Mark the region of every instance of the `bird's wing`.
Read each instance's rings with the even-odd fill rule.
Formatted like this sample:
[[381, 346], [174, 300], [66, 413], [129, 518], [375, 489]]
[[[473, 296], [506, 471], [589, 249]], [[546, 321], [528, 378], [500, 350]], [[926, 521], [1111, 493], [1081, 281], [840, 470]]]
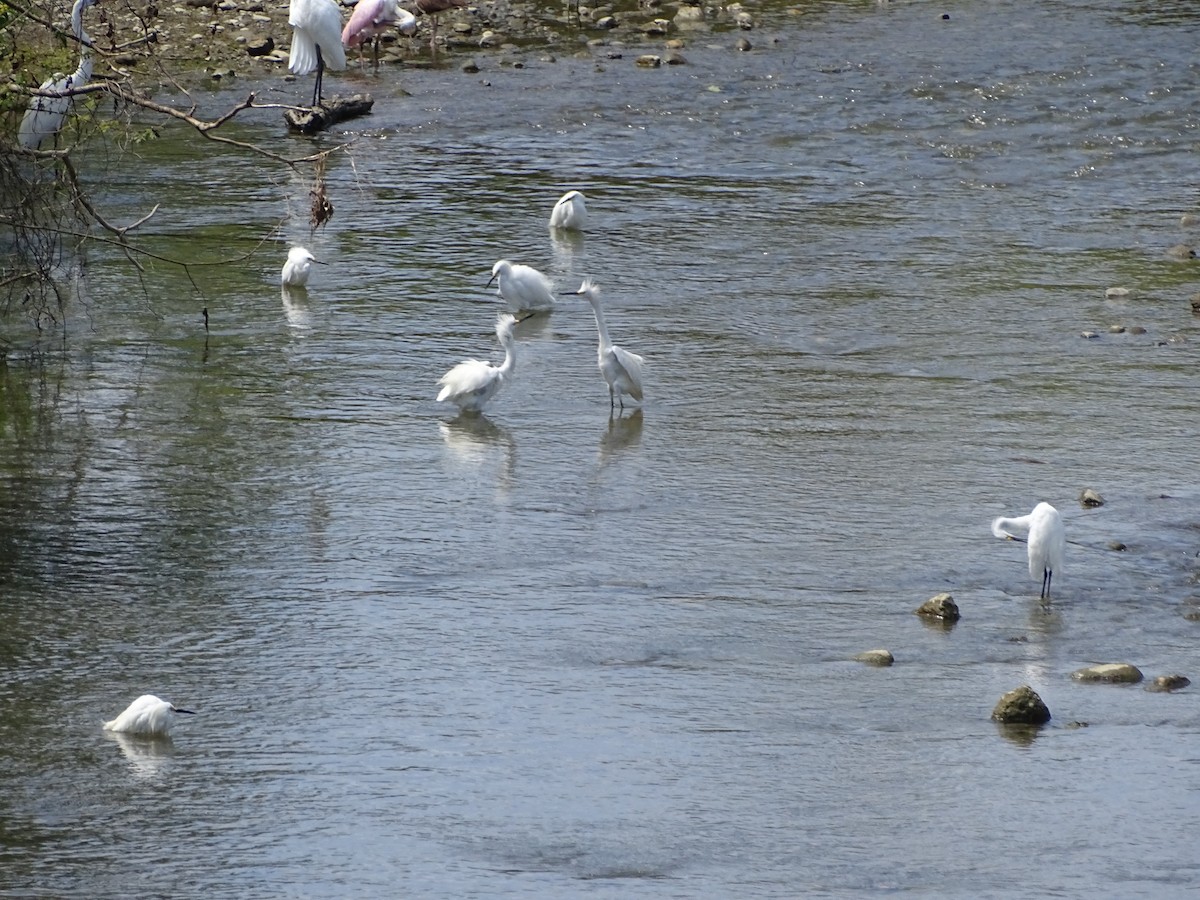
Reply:
[[642, 378], [645, 359], [641, 356], [614, 345], [611, 349], [612, 355], [623, 371], [629, 384], [629, 394], [636, 399], [641, 400], [643, 395]]
[[527, 266], [514, 266], [509, 284], [513, 299], [506, 297], [510, 303], [515, 303], [518, 310], [526, 310], [550, 307], [554, 305], [552, 281], [537, 269]]
[[350, 18], [342, 32], [342, 43], [347, 46], [355, 46], [363, 41], [366, 36], [361, 33], [367, 29], [372, 28], [385, 7], [385, 0], [359, 0], [354, 9]]
[[18, 140], [21, 146], [27, 149], [40, 149], [43, 144], [60, 130], [70, 105], [70, 97], [62, 94], [70, 89], [72, 82], [72, 77], [60, 76], [48, 79], [39, 87], [39, 91], [57, 96], [36, 96], [31, 99], [29, 107], [23, 117], [18, 130]]
[[455, 366], [444, 375], [437, 383], [443, 387], [437, 397], [438, 402], [457, 396], [469, 395], [488, 386], [494, 378], [495, 369], [487, 362], [475, 359], [468, 359]]

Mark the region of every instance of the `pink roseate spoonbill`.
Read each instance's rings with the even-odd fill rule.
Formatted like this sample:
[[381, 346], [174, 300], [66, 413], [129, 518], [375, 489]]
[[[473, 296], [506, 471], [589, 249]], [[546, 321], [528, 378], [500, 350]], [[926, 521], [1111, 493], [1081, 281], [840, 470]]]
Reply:
[[94, 66], [91, 59], [92, 41], [83, 28], [82, 15], [84, 10], [94, 4], [97, 0], [75, 0], [71, 15], [71, 28], [74, 36], [81, 46], [81, 53], [78, 67], [75, 72], [67, 76], [57, 73], [40, 85], [38, 95], [32, 98], [19, 126], [18, 142], [23, 148], [37, 150], [48, 142], [53, 142], [60, 131], [70, 106], [72, 92], [89, 83]]
[[300, 76], [316, 73], [312, 105], [316, 107], [320, 103], [323, 74], [326, 68], [338, 71], [346, 69], [346, 58], [341, 36], [342, 26], [340, 9], [335, 0], [290, 0], [289, 23], [293, 29], [293, 37], [289, 55], [288, 69], [294, 74]]
[[552, 283], [548, 277], [538, 270], [530, 266], [512, 263], [506, 259], [501, 259], [494, 264], [491, 278], [484, 287], [489, 287], [498, 280], [498, 293], [505, 301], [512, 312], [547, 312], [554, 308], [555, 303]]
[[469, 359], [460, 363], [447, 372], [438, 382], [441, 388], [436, 400], [454, 403], [464, 412], [480, 412], [486, 404], [511, 377], [516, 363], [516, 352], [513, 329], [518, 319], [508, 314], [501, 314], [497, 320], [496, 334], [505, 351], [505, 360], [498, 366], [476, 359]]
[[393, 27], [407, 36], [412, 36], [417, 31], [417, 19], [412, 13], [399, 7], [398, 0], [358, 0], [351, 16], [342, 33], [342, 43], [346, 48], [359, 48], [360, 64], [365, 69], [363, 46], [371, 41], [373, 52], [373, 70], [378, 71], [380, 36]]
[[104, 729], [115, 732], [140, 735], [168, 737], [179, 714], [195, 714], [190, 710], [178, 708], [154, 695], [146, 694], [137, 698], [116, 718], [103, 724]]
[[281, 273], [281, 285], [295, 287], [302, 287], [306, 286], [310, 275], [311, 265], [317, 261], [310, 251], [303, 247], [295, 246], [290, 249]]
[[577, 293], [585, 298], [593, 308], [599, 335], [598, 364], [601, 373], [609, 387], [610, 395], [610, 410], [618, 404], [624, 409], [622, 395], [627, 394], [639, 402], [643, 399], [642, 373], [645, 360], [640, 356], [613, 344], [610, 338], [599, 295], [599, 287], [590, 279], [585, 279]]
[[431, 39], [430, 44], [432, 52], [436, 53], [436, 46], [438, 15], [443, 12], [453, 9], [464, 8], [469, 5], [469, 0], [415, 0], [415, 5], [419, 12], [430, 17], [431, 23]]
[[1052, 575], [1062, 570], [1066, 540], [1064, 526], [1059, 512], [1049, 503], [1039, 502], [1029, 514], [1014, 518], [998, 517], [992, 521], [992, 532], [996, 537], [1027, 542], [1027, 553], [1030, 576], [1036, 581], [1040, 579], [1042, 584], [1041, 599], [1049, 599]]
[[586, 226], [588, 216], [584, 194], [576, 190], [572, 190], [563, 195], [557, 202], [552, 211], [549, 223], [550, 228], [583, 231]]

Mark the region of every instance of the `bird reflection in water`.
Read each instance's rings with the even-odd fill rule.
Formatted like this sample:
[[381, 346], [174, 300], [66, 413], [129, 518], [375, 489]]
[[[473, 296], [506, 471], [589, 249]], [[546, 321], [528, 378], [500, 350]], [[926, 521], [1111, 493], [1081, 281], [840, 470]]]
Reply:
[[599, 448], [600, 462], [605, 463], [640, 443], [643, 424], [643, 409], [637, 408], [627, 415], [610, 414], [607, 428], [601, 439]]
[[288, 325], [293, 328], [302, 330], [311, 329], [311, 315], [306, 305], [307, 297], [307, 290], [303, 287], [292, 287], [285, 285], [281, 288], [282, 305]]
[[453, 419], [440, 421], [439, 428], [443, 439], [453, 458], [459, 463], [475, 468], [479, 468], [498, 458], [501, 462], [496, 485], [505, 493], [515, 481], [516, 463], [516, 448], [514, 440], [507, 429], [494, 423], [485, 414], [465, 412]]
[[175, 747], [170, 737], [159, 735], [135, 735], [118, 732], [105, 731], [105, 736], [116, 742], [127, 761], [131, 772], [136, 778], [153, 779], [162, 775], [169, 759], [175, 752]]

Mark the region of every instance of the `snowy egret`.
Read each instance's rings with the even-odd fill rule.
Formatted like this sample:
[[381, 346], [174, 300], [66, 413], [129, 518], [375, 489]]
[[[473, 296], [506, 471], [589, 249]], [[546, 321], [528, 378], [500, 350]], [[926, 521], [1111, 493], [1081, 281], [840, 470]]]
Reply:
[[[1026, 540], [1029, 570], [1031, 578], [1042, 581], [1041, 599], [1049, 599], [1052, 575], [1062, 569], [1066, 539], [1064, 526], [1059, 512], [1051, 505], [1045, 502], [1039, 502], [1030, 514], [1014, 518], [998, 517], [992, 521], [992, 532], [997, 537], [1013, 540]], [[1014, 531], [1027, 534], [1026, 539], [1012, 533]]]
[[342, 28], [340, 9], [335, 0], [290, 0], [288, 24], [294, 29], [288, 64], [289, 71], [298, 76], [307, 75], [315, 71], [316, 75], [312, 105], [317, 106], [320, 100], [324, 69], [345, 70], [346, 58], [341, 36]]
[[553, 286], [549, 278], [537, 269], [526, 265], [514, 264], [506, 259], [501, 259], [494, 264], [491, 277], [484, 287], [490, 287], [492, 283], [498, 280], [498, 293], [507, 303], [511, 311], [515, 313], [530, 311], [547, 311], [553, 309], [555, 304]]
[[577, 231], [584, 231], [587, 221], [587, 211], [584, 194], [576, 190], [572, 190], [563, 195], [554, 206], [549, 223], [550, 228], [558, 228]]
[[505, 351], [505, 359], [499, 367], [481, 360], [469, 359], [453, 367], [437, 383], [442, 387], [436, 399], [457, 404], [463, 412], [479, 412], [490, 399], [511, 376], [516, 362], [516, 353], [513, 329], [517, 321], [513, 315], [503, 314], [497, 319], [496, 334]]
[[368, 41], [372, 43], [373, 53], [373, 67], [377, 72], [379, 61], [378, 56], [380, 36], [392, 27], [409, 37], [417, 31], [417, 18], [409, 11], [399, 7], [398, 0], [358, 0], [351, 16], [342, 33], [342, 43], [346, 48], [358, 47], [361, 66], [365, 67], [363, 56], [363, 47]]
[[293, 287], [305, 287], [310, 275], [311, 264], [317, 261], [310, 251], [300, 246], [295, 246], [290, 249], [281, 273], [281, 284]]
[[415, 0], [415, 5], [421, 13], [430, 17], [431, 21], [431, 50], [436, 54], [436, 45], [438, 14], [451, 9], [464, 8], [469, 4], [469, 0]]
[[46, 142], [54, 140], [61, 128], [70, 105], [72, 92], [88, 83], [93, 71], [91, 55], [92, 41], [83, 28], [82, 19], [83, 10], [94, 4], [97, 0], [76, 0], [72, 8], [71, 23], [72, 32], [82, 48], [78, 69], [67, 77], [58, 72], [39, 86], [40, 95], [32, 98], [19, 126], [18, 139], [20, 146], [29, 149], [40, 149]]
[[169, 736], [175, 721], [176, 714], [195, 714], [190, 710], [178, 708], [154, 695], [147, 694], [139, 697], [134, 701], [115, 719], [104, 723], [104, 729], [111, 731], [131, 734], [161, 736]]
[[622, 395], [627, 394], [640, 402], [643, 397], [642, 374], [644, 358], [613, 344], [610, 339], [599, 295], [599, 287], [590, 279], [585, 279], [576, 293], [583, 296], [591, 305], [594, 312], [599, 335], [598, 360], [599, 368], [610, 389], [610, 409], [617, 404], [624, 410]]

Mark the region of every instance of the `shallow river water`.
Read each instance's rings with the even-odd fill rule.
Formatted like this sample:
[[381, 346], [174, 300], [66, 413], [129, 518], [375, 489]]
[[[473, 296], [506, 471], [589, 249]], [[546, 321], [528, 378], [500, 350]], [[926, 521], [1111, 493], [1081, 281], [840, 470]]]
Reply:
[[[337, 90], [370, 90], [375, 111], [314, 146], [354, 138], [327, 166], [334, 219], [310, 237], [308, 177], [173, 131], [92, 173], [111, 219], [131, 222], [160, 202], [142, 245], [194, 267], [151, 261], [140, 276], [114, 249], [89, 249], [70, 323], [32, 366], [14, 359], [0, 375], [0, 666], [0, 895], [230, 897], [1177, 897], [1200, 891], [1200, 715], [1194, 693], [1076, 684], [1070, 672], [1103, 661], [1200, 678], [1196, 435], [1200, 330], [1190, 308], [1200, 261], [1171, 259], [1171, 245], [1200, 242], [1180, 216], [1196, 212], [1199, 16], [1189, 3], [824, 3], [762, 13], [750, 53], [731, 50], [736, 32], [687, 35], [686, 65], [644, 71], [624, 58], [528, 54], [519, 69], [482, 54], [482, 71], [399, 69], [328, 77]], [[502, 256], [539, 267], [570, 291], [587, 275], [601, 284], [615, 341], [647, 357], [645, 406], [610, 415], [590, 309], [576, 296], [518, 327], [517, 377], [473, 420], [433, 401], [439, 376], [464, 357], [499, 359], [490, 268]], [[1050, 604], [1040, 603], [1020, 545], [991, 537], [991, 517], [1026, 513], [1041, 499], [1061, 509], [1071, 543]], [[99, 727], [145, 691], [195, 710], [168, 741], [121, 738]], [[1040, 692], [1054, 719], [1036, 733], [1009, 732], [988, 720], [997, 698], [1022, 683]], [[242, 116], [232, 134], [289, 155], [308, 151], [272, 111]], [[592, 226], [576, 240], [551, 235], [545, 223], [555, 199], [572, 187], [587, 193]], [[277, 277], [289, 242], [305, 242], [321, 261], [306, 292], [282, 298]], [[951, 591], [964, 616], [955, 628], [928, 627], [912, 611], [938, 591]], [[891, 649], [897, 664], [876, 670], [850, 660], [873, 646]], [[309, 84], [278, 80], [263, 95], [287, 103]], [[213, 113], [240, 100], [237, 88], [202, 98]], [[1090, 486], [1107, 502], [1088, 510], [1077, 499]]]

